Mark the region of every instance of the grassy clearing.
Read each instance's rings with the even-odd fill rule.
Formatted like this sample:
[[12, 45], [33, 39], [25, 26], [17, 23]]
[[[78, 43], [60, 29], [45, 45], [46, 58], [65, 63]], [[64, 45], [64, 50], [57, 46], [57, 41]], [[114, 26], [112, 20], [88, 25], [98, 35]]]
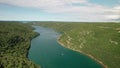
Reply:
[[92, 56], [103, 63], [105, 66], [106, 64], [108, 68], [119, 68], [120, 66], [120, 24], [118, 23], [61, 23], [63, 22], [59, 23], [49, 23], [46, 22], [42, 23], [36, 23], [36, 25], [44, 26], [45, 27], [49, 27], [55, 29], [57, 31], [62, 33], [62, 35], [59, 39], [59, 42], [63, 44], [64, 44], [65, 47], [81, 52], [81, 51]]
[[30, 61], [27, 57], [28, 52], [30, 45], [30, 43], [31, 39], [37, 35], [37, 33], [33, 32], [33, 28], [30, 28], [32, 27], [25, 24], [17, 22], [0, 22], [0, 68], [39, 68], [39, 66]]

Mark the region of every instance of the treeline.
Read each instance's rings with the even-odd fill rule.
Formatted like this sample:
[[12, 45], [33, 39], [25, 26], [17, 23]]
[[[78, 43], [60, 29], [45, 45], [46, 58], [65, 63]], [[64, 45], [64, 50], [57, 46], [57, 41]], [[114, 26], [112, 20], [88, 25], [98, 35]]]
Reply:
[[27, 57], [28, 51], [30, 47], [30, 42], [32, 38], [38, 35], [38, 33], [33, 32], [33, 28], [30, 26], [29, 25], [18, 22], [0, 22], [0, 68], [39, 68], [41, 67], [37, 65], [30, 61]]

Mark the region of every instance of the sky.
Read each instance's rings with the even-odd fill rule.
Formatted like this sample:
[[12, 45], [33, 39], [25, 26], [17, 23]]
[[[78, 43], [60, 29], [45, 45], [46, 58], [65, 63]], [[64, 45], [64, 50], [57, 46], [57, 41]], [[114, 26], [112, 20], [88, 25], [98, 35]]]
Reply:
[[0, 20], [14, 21], [68, 21], [87, 22], [100, 22], [105, 21], [109, 22], [114, 21], [120, 21], [120, 0], [0, 0]]

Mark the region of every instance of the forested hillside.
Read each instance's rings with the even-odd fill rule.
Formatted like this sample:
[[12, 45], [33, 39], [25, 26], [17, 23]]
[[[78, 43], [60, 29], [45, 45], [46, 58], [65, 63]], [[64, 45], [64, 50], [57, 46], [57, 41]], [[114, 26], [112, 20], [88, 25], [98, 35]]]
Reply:
[[31, 39], [38, 35], [37, 33], [33, 32], [33, 28], [32, 27], [22, 23], [18, 22], [0, 22], [0, 68], [40, 68], [39, 66], [30, 61], [27, 57], [28, 51], [30, 47], [30, 43]]
[[62, 34], [58, 40], [59, 40], [59, 41], [63, 46], [71, 49], [82, 53], [85, 54], [94, 59], [104, 66], [104, 67], [113, 68], [119, 68], [120, 66], [120, 23], [101, 23], [103, 22], [99, 23], [76, 23], [74, 22], [70, 23], [66, 23], [58, 22], [60, 23], [55, 22], [51, 23], [47, 22], [42, 23], [36, 22], [37, 23], [33, 23], [33, 24], [42, 26], [52, 28], [59, 32], [63, 33]]

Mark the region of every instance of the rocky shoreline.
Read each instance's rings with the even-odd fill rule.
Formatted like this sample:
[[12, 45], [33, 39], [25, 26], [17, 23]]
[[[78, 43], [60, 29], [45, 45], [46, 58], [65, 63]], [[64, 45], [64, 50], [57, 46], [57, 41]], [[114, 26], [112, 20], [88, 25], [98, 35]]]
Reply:
[[74, 51], [79, 52], [91, 58], [97, 62], [98, 63], [102, 65], [103, 67], [104, 68], [108, 68], [107, 65], [106, 65], [101, 61], [97, 60], [95, 57], [90, 54], [85, 53], [85, 52], [73, 49], [69, 47], [67, 47], [61, 42], [58, 40], [60, 39], [62, 35], [60, 35], [57, 40], [58, 43], [62, 45], [60, 46], [66, 47], [64, 48], [68, 48]]

